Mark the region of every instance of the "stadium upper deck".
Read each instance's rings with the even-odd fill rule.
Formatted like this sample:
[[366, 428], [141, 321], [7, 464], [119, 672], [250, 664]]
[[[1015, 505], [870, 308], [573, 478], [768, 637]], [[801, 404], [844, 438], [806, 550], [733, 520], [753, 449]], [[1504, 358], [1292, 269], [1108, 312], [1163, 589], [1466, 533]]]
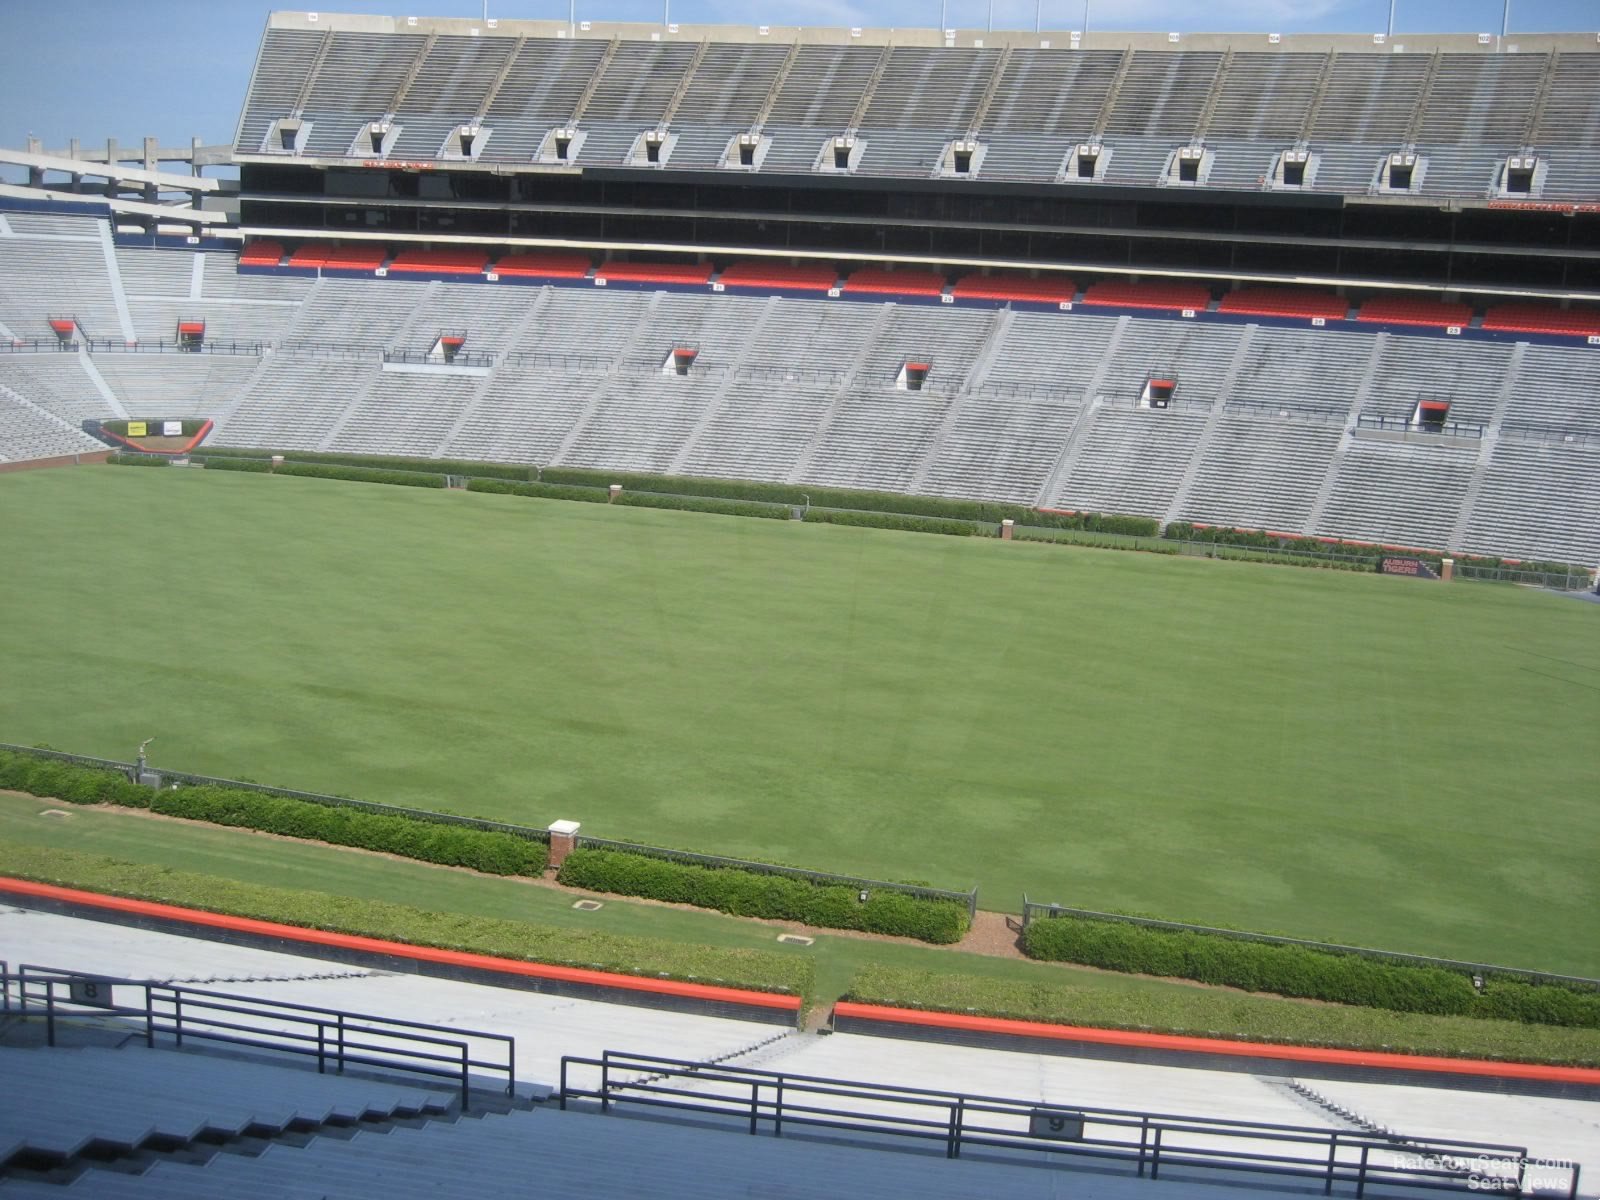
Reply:
[[500, 173], [614, 168], [787, 176], [925, 179], [1341, 196], [1395, 203], [1600, 206], [1600, 48], [1593, 34], [1402, 36], [1209, 35], [759, 28], [439, 19], [280, 12], [268, 21], [236, 137], [240, 161], [432, 165]]

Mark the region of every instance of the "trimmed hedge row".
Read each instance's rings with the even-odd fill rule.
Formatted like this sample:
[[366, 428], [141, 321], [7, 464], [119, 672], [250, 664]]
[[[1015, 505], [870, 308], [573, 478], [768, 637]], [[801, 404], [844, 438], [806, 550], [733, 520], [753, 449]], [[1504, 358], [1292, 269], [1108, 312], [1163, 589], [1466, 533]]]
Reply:
[[982, 536], [986, 532], [970, 521], [918, 515], [812, 508], [805, 513], [805, 522], [876, 528], [955, 536]]
[[864, 903], [853, 886], [816, 884], [802, 879], [731, 868], [715, 868], [611, 850], [578, 849], [565, 858], [558, 876], [560, 883], [589, 890], [693, 905], [748, 917], [796, 921], [816, 927], [856, 930], [914, 938], [938, 944], [959, 942], [970, 924], [964, 905], [873, 888]]
[[195, 786], [159, 791], [133, 783], [119, 772], [0, 751], [0, 787], [75, 803], [105, 803], [147, 809], [160, 814], [256, 830], [397, 855], [431, 863], [466, 867], [492, 874], [538, 876], [546, 868], [549, 854], [544, 844], [501, 832], [327, 805], [222, 786]]
[[611, 502], [620, 507], [637, 507], [696, 511], [758, 518], [787, 519], [791, 511], [783, 505], [716, 498], [623, 492], [611, 499], [608, 489], [574, 485], [532, 482], [524, 483], [493, 479], [472, 479], [467, 484], [468, 491], [600, 503]]
[[1600, 1033], [1587, 1029], [1348, 1007], [1174, 986], [1116, 988], [1075, 985], [1067, 974], [1051, 980], [1027, 981], [953, 972], [870, 965], [858, 970], [844, 998], [864, 1003], [1045, 1022], [1273, 1043], [1579, 1066], [1600, 1066]]
[[1031, 921], [1023, 937], [1024, 952], [1039, 960], [1076, 963], [1116, 971], [1182, 979], [1264, 993], [1401, 1012], [1503, 1019], [1512, 1021], [1600, 1028], [1600, 992], [1578, 991], [1553, 984], [1536, 984], [1508, 978], [1490, 978], [1480, 996], [1468, 974], [1453, 970], [1308, 948], [1068, 916]]
[[124, 452], [114, 452], [108, 456], [106, 461], [113, 465], [144, 467], [164, 467], [170, 465], [171, 459], [165, 456], [154, 456]]
[[404, 486], [443, 489], [448, 485], [445, 476], [438, 474], [421, 474], [398, 470], [319, 464], [285, 463], [273, 469], [275, 474]]
[[216, 786], [192, 786], [153, 793], [150, 810], [160, 814], [370, 850], [438, 864], [466, 867], [490, 874], [539, 876], [549, 863], [546, 845], [510, 834], [316, 803]]
[[525, 466], [461, 460], [447, 460], [326, 452], [263, 450], [207, 446], [207, 456], [267, 458], [280, 453], [288, 460], [304, 463], [344, 465], [452, 475], [496, 478], [525, 481], [537, 478], [537, 468]]
[[267, 473], [271, 471], [271, 462], [263, 460], [216, 456], [214, 452], [208, 451], [204, 455], [192, 455], [192, 461], [200, 462], [206, 470], [222, 470], [257, 473]]
[[708, 983], [803, 996], [814, 986], [814, 965], [809, 956], [768, 950], [734, 949], [435, 911], [379, 901], [267, 886], [78, 852], [0, 841], [0, 873], [66, 886], [310, 928], [529, 961], [603, 970], [622, 974]]
[[[1188, 522], [1172, 522], [1162, 532], [1163, 538], [1257, 548], [1294, 550], [1328, 557], [1351, 556], [1371, 560], [1387, 553], [1382, 547], [1371, 544], [1276, 534], [1268, 531], [1194, 525]], [[1457, 565], [1561, 573], [1587, 568], [1572, 568], [1568, 564], [1548, 561], [1509, 561], [1495, 556], [1451, 555]], [[1437, 568], [1444, 555], [1438, 551], [1407, 548], [1390, 552], [1422, 559]]]
[[1159, 523], [1150, 518], [1082, 513], [1043, 513], [1025, 506], [863, 490], [843, 489], [725, 479], [637, 474], [584, 469], [548, 468], [541, 473], [543, 481], [604, 487], [617, 482], [627, 490], [765, 501], [792, 506], [807, 504], [833, 509], [897, 513], [993, 523], [1008, 519], [1037, 526], [1149, 535], [1159, 533]]
[[[702, 477], [669, 476], [575, 468], [538, 468], [506, 464], [334, 453], [216, 448], [207, 452], [221, 457], [285, 455], [290, 461], [470, 476], [469, 490], [486, 491], [500, 490], [477, 485], [479, 480], [505, 480], [542, 489], [553, 485], [583, 490], [579, 492], [518, 491], [514, 494], [588, 500], [593, 489], [605, 497], [611, 484], [621, 484], [624, 490], [616, 502], [643, 507], [678, 508], [752, 516], [778, 516], [776, 510], [748, 510], [664, 502], [664, 496], [692, 497], [703, 500], [743, 501], [789, 508], [808, 504], [823, 508], [912, 515], [996, 524], [1007, 518], [1028, 526], [1157, 537], [1160, 523], [1151, 518], [1090, 513], [1047, 513], [1023, 506], [863, 490], [841, 489]], [[836, 523], [865, 524], [861, 521], [807, 516]], [[879, 525], [886, 528], [924, 528], [920, 526]]]

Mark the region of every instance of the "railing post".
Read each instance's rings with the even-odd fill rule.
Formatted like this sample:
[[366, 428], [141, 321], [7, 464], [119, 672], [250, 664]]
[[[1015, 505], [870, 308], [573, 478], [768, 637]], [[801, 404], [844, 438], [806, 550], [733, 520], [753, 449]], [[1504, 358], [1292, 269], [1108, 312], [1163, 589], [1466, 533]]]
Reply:
[[1332, 1190], [1338, 1144], [1339, 1131], [1335, 1130], [1330, 1136], [1328, 1162], [1324, 1186], [1324, 1195], [1330, 1195]]
[[1146, 1158], [1149, 1135], [1149, 1117], [1145, 1116], [1141, 1118], [1138, 1167], [1138, 1177], [1144, 1177], [1146, 1169]]
[[964, 1096], [958, 1097], [951, 1106], [949, 1135], [947, 1145], [947, 1158], [955, 1159], [960, 1157], [961, 1149], [962, 1131], [964, 1127]]
[[337, 1043], [338, 1047], [337, 1072], [343, 1074], [345, 1067], [346, 1043], [345, 1014], [341, 1011], [337, 1017]]
[[1357, 1200], [1361, 1200], [1364, 1194], [1370, 1146], [1363, 1144], [1359, 1167], [1356, 1194]]
[[56, 1043], [55, 1038], [55, 1023], [54, 994], [52, 985], [47, 981], [46, 986], [47, 1043], [49, 1047], [54, 1047]]
[[749, 1133], [754, 1136], [758, 1130], [758, 1114], [760, 1079], [752, 1080], [751, 1088], [749, 1120]]
[[567, 1056], [563, 1056], [561, 1060], [559, 1082], [560, 1087], [559, 1102], [559, 1108], [562, 1112], [567, 1110], [568, 1092], [568, 1072], [569, 1064]]
[[327, 1026], [325, 1021], [318, 1019], [316, 1023], [317, 1039], [317, 1064], [319, 1074], [325, 1074], [325, 1054], [326, 1032]]
[[461, 1068], [462, 1113], [469, 1111], [469, 1064], [467, 1047], [464, 1042], [460, 1047], [461, 1061]]
[[1159, 1172], [1159, 1162], [1161, 1146], [1162, 1127], [1156, 1126], [1152, 1146], [1150, 1178], [1154, 1180], [1158, 1178]]
[[507, 1095], [514, 1096], [515, 1074], [515, 1039], [507, 1041], [508, 1055], [508, 1063], [507, 1068], [508, 1072]]
[[602, 1056], [601, 1067], [601, 1106], [602, 1114], [608, 1114], [610, 1105], [609, 1090], [609, 1069], [610, 1063], [608, 1057]]
[[145, 992], [146, 1038], [147, 1048], [154, 1048], [155, 1042], [155, 1022], [153, 986], [147, 983], [144, 988]]
[[776, 1095], [773, 1136], [782, 1137], [782, 1127], [784, 1096], [784, 1077], [779, 1075], [776, 1082]]
[[181, 1048], [183, 1039], [182, 1012], [182, 996], [181, 989], [174, 987], [173, 992], [173, 1003], [175, 1047]]

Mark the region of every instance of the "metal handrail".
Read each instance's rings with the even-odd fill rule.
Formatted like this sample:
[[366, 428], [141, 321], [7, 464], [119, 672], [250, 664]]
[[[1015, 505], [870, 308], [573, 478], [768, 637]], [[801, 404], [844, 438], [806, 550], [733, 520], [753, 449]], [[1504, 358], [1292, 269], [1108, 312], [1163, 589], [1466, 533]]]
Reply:
[[[1158, 1179], [1161, 1167], [1187, 1166], [1295, 1176], [1322, 1182], [1325, 1195], [1339, 1182], [1354, 1183], [1359, 1198], [1371, 1184], [1468, 1190], [1526, 1188], [1531, 1161], [1526, 1146], [1442, 1138], [1363, 1133], [1212, 1117], [1146, 1112], [875, 1084], [606, 1050], [600, 1057], [563, 1056], [558, 1101], [564, 1110], [572, 1099], [596, 1099], [605, 1114], [618, 1102], [737, 1119], [754, 1135], [767, 1128], [780, 1137], [785, 1124], [944, 1143], [947, 1158], [960, 1158], [965, 1147], [1067, 1154], [1134, 1164], [1139, 1175]], [[1581, 1170], [1576, 1162], [1539, 1160], [1539, 1169], [1566, 1171], [1569, 1198], [1576, 1198]], [[598, 1086], [578, 1086], [574, 1068], [599, 1070]], [[1389, 1155], [1394, 1161], [1375, 1160], [1374, 1151]], [[882, 1111], [886, 1103], [903, 1111]], [[1327, 1154], [1307, 1155], [1324, 1146]]]
[[[170, 1036], [177, 1048], [188, 1040], [248, 1046], [316, 1059], [319, 1073], [343, 1073], [347, 1066], [367, 1066], [450, 1080], [459, 1085], [463, 1112], [470, 1108], [471, 1077], [474, 1071], [505, 1075], [508, 1096], [515, 1087], [515, 1042], [512, 1036], [150, 981], [94, 975], [22, 963], [15, 973], [0, 971], [8, 1011], [12, 982], [17, 983], [18, 1015], [25, 1017], [41, 1005], [46, 1019], [48, 1045], [55, 1046], [58, 1016], [89, 1010], [142, 1019], [146, 1045], [153, 1048], [159, 1035]], [[85, 984], [142, 990], [142, 1004], [111, 1004], [112, 991], [103, 1002], [73, 999], [72, 987]], [[474, 1056], [472, 1041], [484, 1041], [505, 1051], [492, 1057]]]

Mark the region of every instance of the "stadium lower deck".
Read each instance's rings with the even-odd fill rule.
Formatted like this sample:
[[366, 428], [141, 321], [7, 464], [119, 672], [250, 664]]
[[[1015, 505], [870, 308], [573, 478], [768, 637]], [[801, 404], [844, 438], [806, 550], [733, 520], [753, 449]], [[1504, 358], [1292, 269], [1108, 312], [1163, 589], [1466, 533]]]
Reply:
[[[776, 481], [990, 500], [1588, 565], [1600, 560], [1600, 432], [1591, 407], [1600, 385], [1600, 350], [1579, 337], [1480, 333], [1476, 316], [1460, 337], [1341, 319], [1255, 316], [1218, 305], [1188, 315], [1078, 304], [1071, 309], [881, 298], [730, 293], [708, 269], [700, 285], [602, 282], [596, 273], [534, 287], [310, 273], [241, 275], [235, 251], [120, 244], [104, 218], [0, 212], [0, 340], [0, 459], [21, 460], [103, 450], [80, 426], [90, 420], [213, 418], [217, 446], [415, 456]], [[180, 352], [178, 326], [203, 325], [205, 354]], [[1175, 384], [1167, 408], [1150, 405], [1152, 380]], [[1431, 433], [1420, 424], [1423, 404], [1447, 404]], [[907, 388], [907, 363], [927, 368], [922, 389]], [[673, 369], [680, 350], [694, 351], [687, 375]]]
[[[556, 1112], [551, 1104], [457, 1121], [448, 1087], [397, 1077], [317, 1075], [310, 1062], [242, 1061], [236, 1055], [146, 1048], [108, 1016], [77, 1030], [64, 1015], [58, 1048], [0, 1048], [0, 1062], [28, 1094], [28, 1103], [0, 1110], [0, 1158], [24, 1144], [67, 1154], [96, 1137], [111, 1145], [173, 1129], [248, 1128], [267, 1143], [251, 1152], [175, 1161], [155, 1155], [111, 1171], [76, 1158], [70, 1184], [0, 1176], [0, 1194], [22, 1196], [273, 1196], [422, 1195], [459, 1187], [469, 1171], [478, 1195], [516, 1194], [531, 1184], [579, 1197], [640, 1194], [705, 1197], [750, 1195], [927, 1197], [1188, 1194], [1319, 1194], [1320, 1182], [1249, 1179], [1223, 1172], [1164, 1172], [1156, 1184], [1114, 1166], [1044, 1155], [1047, 1170], [1001, 1162], [945, 1161], [942, 1150], [902, 1153], [810, 1140], [793, 1128], [782, 1141], [720, 1130]], [[774, 1026], [339, 966], [324, 961], [15, 908], [0, 910], [0, 943], [13, 962], [103, 977], [158, 980], [278, 1001], [509, 1035], [516, 1040], [518, 1095], [542, 1095], [559, 1082], [561, 1056], [625, 1051], [779, 1072], [1037, 1101], [1055, 1110], [1081, 1106], [1291, 1125], [1312, 1131], [1392, 1129], [1396, 1155], [1407, 1153], [1406, 1138], [1523, 1145], [1538, 1159], [1576, 1161], [1586, 1177], [1600, 1168], [1600, 1136], [1591, 1102], [1398, 1086], [1275, 1077], [901, 1041], [890, 1037], [781, 1031]], [[325, 1114], [352, 1108], [374, 1112], [421, 1109], [437, 1118], [392, 1124], [369, 1115], [370, 1133], [285, 1137], [262, 1132], [286, 1112]], [[1563, 1187], [1535, 1187], [1532, 1194], [1565, 1194]]]

